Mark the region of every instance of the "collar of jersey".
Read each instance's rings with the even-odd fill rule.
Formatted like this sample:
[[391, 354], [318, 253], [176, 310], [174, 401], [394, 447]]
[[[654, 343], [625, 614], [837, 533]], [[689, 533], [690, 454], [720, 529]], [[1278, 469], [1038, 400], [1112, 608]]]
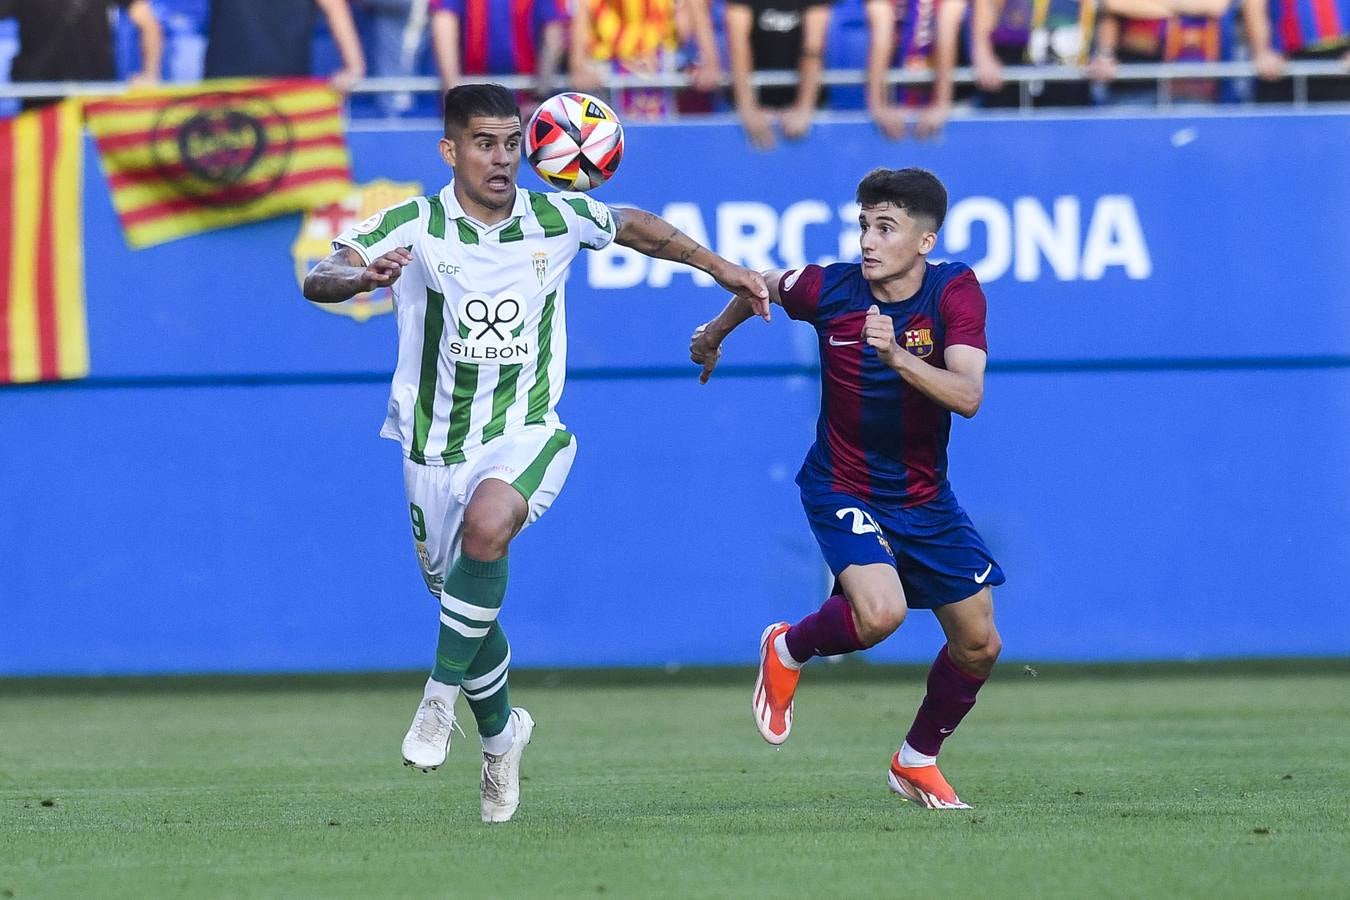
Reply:
[[448, 219], [461, 219], [467, 221], [480, 233], [489, 234], [508, 225], [516, 218], [523, 218], [527, 213], [527, 191], [517, 187], [515, 200], [511, 213], [505, 220], [489, 226], [466, 213], [458, 201], [453, 189], [454, 179], [440, 191], [440, 198]]

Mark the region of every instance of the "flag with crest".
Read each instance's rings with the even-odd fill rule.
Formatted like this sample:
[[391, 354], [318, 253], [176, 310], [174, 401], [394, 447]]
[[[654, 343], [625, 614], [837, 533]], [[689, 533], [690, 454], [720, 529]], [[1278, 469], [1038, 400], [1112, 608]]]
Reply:
[[197, 233], [315, 207], [344, 197], [351, 188], [349, 156], [343, 128], [339, 95], [325, 82], [311, 79], [258, 80], [242, 79], [141, 92], [86, 104], [87, 126], [94, 137], [127, 243], [139, 249]]

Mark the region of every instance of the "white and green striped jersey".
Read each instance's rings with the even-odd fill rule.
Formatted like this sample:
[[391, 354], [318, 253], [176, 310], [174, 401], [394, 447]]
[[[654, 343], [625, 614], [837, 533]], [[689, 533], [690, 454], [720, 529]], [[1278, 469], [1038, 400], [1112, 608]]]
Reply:
[[452, 182], [434, 196], [412, 198], [373, 216], [334, 239], [334, 247], [350, 247], [368, 262], [397, 247], [409, 248], [413, 258], [393, 288], [399, 342], [398, 359], [382, 436], [399, 440], [407, 457], [421, 464], [446, 465], [461, 462], [479, 446], [530, 424], [562, 427], [555, 410], [563, 389], [566, 365], [565, 284], [567, 269], [582, 247], [600, 250], [614, 239], [616, 225], [610, 208], [584, 195], [518, 190], [514, 206], [508, 219], [490, 227], [468, 216], [456, 199]]

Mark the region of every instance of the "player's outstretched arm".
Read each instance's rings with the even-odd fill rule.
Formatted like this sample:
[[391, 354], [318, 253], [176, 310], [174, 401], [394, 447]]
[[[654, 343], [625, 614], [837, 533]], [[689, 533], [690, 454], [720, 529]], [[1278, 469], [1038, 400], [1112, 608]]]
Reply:
[[[703, 367], [699, 377], [700, 383], [706, 384], [721, 358], [721, 345], [728, 335], [756, 313], [750, 302], [745, 296], [734, 296], [720, 313], [710, 321], [698, 326], [691, 337], [690, 352], [691, 361]], [[770, 302], [782, 304], [777, 287], [782, 275], [780, 271], [771, 270], [763, 273], [770, 296]]]
[[412, 261], [411, 252], [404, 248], [396, 248], [375, 259], [367, 266], [356, 251], [349, 247], [341, 247], [313, 267], [306, 276], [303, 285], [303, 295], [309, 300], [322, 303], [340, 302], [363, 292], [391, 285], [398, 279], [403, 268]]
[[615, 236], [617, 242], [649, 256], [683, 263], [711, 275], [721, 287], [749, 302], [755, 313], [767, 321], [770, 317], [769, 306], [769, 292], [762, 274], [728, 261], [696, 241], [662, 218], [641, 209], [625, 207], [614, 210], [618, 225]]

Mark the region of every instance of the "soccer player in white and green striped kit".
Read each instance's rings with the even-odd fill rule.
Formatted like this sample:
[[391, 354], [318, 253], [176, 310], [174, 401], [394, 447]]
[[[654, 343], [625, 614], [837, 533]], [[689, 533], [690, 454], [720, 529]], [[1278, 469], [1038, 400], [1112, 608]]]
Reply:
[[462, 692], [477, 722], [484, 752], [480, 783], [483, 821], [507, 822], [518, 808], [520, 759], [535, 724], [527, 711], [509, 705], [507, 682], [511, 651], [498, 617], [507, 586], [508, 548], [514, 536], [545, 513], [562, 488], [575, 455], [575, 442], [555, 412], [566, 374], [565, 281], [568, 268], [582, 248], [600, 250], [614, 241], [654, 257], [684, 262], [711, 275], [723, 288], [748, 299], [767, 317], [767, 291], [762, 277], [715, 254], [655, 215], [631, 208], [612, 208], [581, 194], [527, 191], [516, 187], [521, 137], [520, 114], [511, 93], [498, 85], [470, 84], [447, 91], [441, 157], [453, 169], [454, 179], [436, 195], [412, 198], [377, 214], [334, 239], [334, 253], [315, 266], [305, 278], [304, 295], [314, 302], [338, 302], [377, 287], [392, 285], [400, 347], [382, 436], [400, 441], [413, 538], [426, 585], [440, 601], [440, 625], [435, 664], [402, 749], [405, 764], [429, 771], [443, 764], [449, 748], [457, 698]]

